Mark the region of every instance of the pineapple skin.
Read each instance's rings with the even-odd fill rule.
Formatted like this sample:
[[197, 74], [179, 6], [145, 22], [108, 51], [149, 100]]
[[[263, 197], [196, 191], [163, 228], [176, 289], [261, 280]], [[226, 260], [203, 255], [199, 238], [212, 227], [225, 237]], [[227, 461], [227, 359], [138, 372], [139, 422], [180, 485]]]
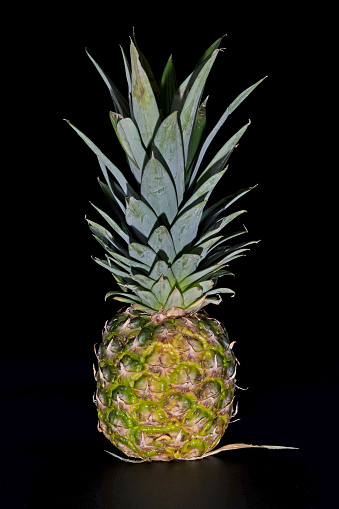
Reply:
[[148, 460], [169, 461], [175, 459], [181, 460], [199, 458], [216, 446], [225, 432], [232, 414], [235, 385], [236, 361], [226, 330], [217, 320], [209, 318], [205, 311], [176, 318], [168, 318], [160, 313], [151, 315], [128, 308], [114, 317], [104, 328], [101, 343], [97, 351], [98, 369], [96, 374], [97, 388], [95, 399], [99, 419], [98, 428], [114, 445], [128, 456]]

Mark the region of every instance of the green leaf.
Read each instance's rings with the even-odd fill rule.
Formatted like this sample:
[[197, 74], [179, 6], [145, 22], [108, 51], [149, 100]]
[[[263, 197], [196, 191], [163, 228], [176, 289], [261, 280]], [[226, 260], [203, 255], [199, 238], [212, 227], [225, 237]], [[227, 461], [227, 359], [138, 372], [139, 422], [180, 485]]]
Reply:
[[114, 106], [117, 111], [124, 117], [129, 117], [129, 106], [127, 102], [123, 96], [119, 91], [114, 84], [92, 57], [86, 49], [86, 53], [98, 71], [108, 88], [113, 101]]
[[211, 44], [201, 57], [199, 61], [197, 63], [195, 67], [195, 69], [199, 67], [204, 61], [212, 55], [215, 50], [219, 48], [221, 42], [224, 36], [220, 38], [219, 38]]
[[119, 251], [127, 254], [126, 250], [119, 244], [109, 231], [97, 223], [86, 219], [92, 232], [97, 239], [96, 240], [100, 241], [101, 245], [106, 248], [105, 246], [110, 249], [114, 247]]
[[192, 86], [188, 94], [180, 114], [180, 121], [182, 129], [183, 144], [184, 148], [185, 161], [187, 162], [189, 145], [192, 132], [196, 116], [197, 109], [200, 103], [205, 84], [209, 73], [217, 55], [218, 51], [216, 50], [203, 66]]
[[143, 287], [149, 290], [151, 290], [155, 282], [153, 278], [152, 280], [150, 277], [140, 274], [132, 274], [131, 273], [130, 278], [138, 283], [138, 288]]
[[174, 288], [167, 301], [164, 308], [164, 311], [166, 311], [172, 308], [172, 307], [176, 307], [183, 308], [184, 306], [183, 296], [182, 295], [178, 288]]
[[184, 210], [186, 210], [194, 203], [200, 198], [202, 198], [206, 201], [208, 200], [214, 188], [217, 184], [228, 168], [218, 172], [218, 173], [213, 175], [199, 186], [195, 191], [189, 200], [184, 204]]
[[204, 226], [205, 229], [225, 210], [230, 206], [238, 199], [245, 195], [248, 192], [255, 188], [257, 186], [253, 186], [245, 189], [242, 189], [231, 195], [227, 196], [215, 204], [214, 204], [205, 211], [202, 216], [202, 220], [203, 222], [205, 219]]
[[161, 158], [160, 160], [166, 164], [173, 178], [176, 188], [177, 199], [179, 204], [182, 202], [185, 186], [185, 168], [183, 146], [181, 132], [178, 120], [178, 112], [173, 112], [162, 122], [158, 129], [154, 139], [154, 147], [157, 158]]
[[129, 279], [130, 277], [130, 275], [124, 271], [120, 270], [120, 268], [115, 265], [111, 263], [106, 260], [101, 260], [97, 258], [93, 258], [96, 263], [105, 268], [114, 274], [123, 277], [121, 278]]
[[196, 272], [188, 276], [181, 282], [180, 283], [180, 287], [181, 291], [183, 291], [187, 289], [194, 284], [198, 283], [200, 279], [201, 280], [207, 276], [211, 279], [213, 279], [212, 274], [222, 268], [224, 267], [227, 262], [223, 260], [221, 260], [221, 261], [214, 265], [208, 267], [202, 270]]
[[158, 281], [159, 280], [161, 276], [168, 279], [170, 283], [171, 286], [174, 286], [176, 281], [175, 280], [174, 276], [171, 269], [164, 260], [160, 260], [155, 263], [153, 268], [150, 274], [150, 278], [151, 278], [156, 281]]
[[228, 288], [217, 288], [207, 292], [206, 295], [210, 296], [209, 295], [222, 293], [233, 294], [235, 293], [232, 289]]
[[194, 240], [197, 234], [198, 229], [202, 213], [203, 208], [206, 202], [201, 202], [179, 216], [174, 223], [171, 229], [171, 234], [174, 244], [177, 255]]
[[128, 244], [130, 239], [129, 235], [125, 233], [115, 221], [107, 214], [91, 203], [91, 204], [100, 214], [115, 231], [124, 239], [127, 244]]
[[189, 177], [191, 173], [193, 167], [193, 163], [196, 157], [200, 144], [202, 138], [204, 134], [206, 126], [206, 109], [207, 97], [204, 102], [200, 106], [197, 111], [196, 117], [193, 128], [189, 146], [188, 153], [187, 164], [186, 181], [189, 181]]
[[194, 313], [198, 311], [205, 305], [206, 296], [204, 294], [201, 298], [196, 301], [192, 303], [186, 308], [185, 307], [185, 311], [188, 315], [190, 313]]
[[134, 242], [133, 242], [128, 245], [129, 254], [131, 257], [146, 265], [150, 268], [153, 264], [156, 258], [156, 254], [152, 249], [145, 245]]
[[199, 169], [203, 158], [207, 150], [213, 139], [228, 117], [242, 102], [265, 78], [263, 78], [240, 94], [228, 107], [215, 126], [209, 134], [206, 139], [200, 151], [198, 159], [195, 168], [194, 173], [191, 178], [191, 183], [193, 182], [197, 173]]
[[212, 289], [214, 285], [213, 280], [204, 280], [206, 281], [201, 281], [198, 283], [202, 290], [204, 294], [208, 291]]
[[174, 247], [172, 238], [169, 232], [165, 226], [161, 225], [153, 231], [148, 241], [149, 246], [155, 251], [160, 258], [165, 258], [168, 263], [172, 263], [176, 255]]
[[152, 290], [152, 291], [160, 303], [163, 305], [165, 304], [171, 292], [171, 286], [167, 278], [164, 278], [162, 275], [159, 280], [153, 285]]
[[126, 257], [117, 253], [111, 252], [110, 255], [118, 261], [116, 262], [120, 261], [122, 262], [130, 268], [137, 268], [142, 269], [148, 272], [149, 271], [149, 267], [145, 264], [136, 261]]
[[133, 30], [133, 37], [135, 46], [139, 56], [140, 61], [142, 66], [145, 71], [151, 85], [154, 95], [157, 96], [158, 94], [158, 87], [151, 68], [150, 65], [145, 56], [141, 51], [137, 44], [134, 29]]
[[218, 152], [202, 173], [198, 179], [198, 183], [201, 183], [205, 181], [211, 176], [217, 173], [224, 168], [225, 164], [227, 161], [238, 142], [250, 124], [250, 122], [244, 126], [224, 144], [222, 148]]
[[161, 217], [164, 213], [170, 226], [178, 211], [176, 193], [171, 177], [161, 163], [153, 157], [147, 162], [142, 175], [141, 184], [141, 195], [150, 205], [158, 217]]
[[164, 117], [166, 117], [170, 114], [173, 97], [177, 87], [176, 76], [171, 54], [168, 60], [162, 75], [161, 82], [160, 81], [159, 99], [158, 101], [160, 109], [161, 109]]
[[198, 265], [201, 259], [199, 255], [185, 253], [179, 258], [175, 261], [171, 267], [173, 273], [176, 279], [179, 283], [187, 276], [192, 273], [195, 272]]
[[140, 301], [147, 306], [155, 310], [159, 310], [161, 306], [161, 304], [153, 293], [153, 292], [145, 290], [135, 290], [135, 292]]
[[[98, 156], [98, 161], [102, 172], [107, 183], [107, 185], [109, 189], [111, 197], [110, 201], [118, 205], [124, 215], [126, 211], [126, 208], [118, 198], [113, 190], [112, 185], [110, 179], [108, 175], [107, 169], [105, 165], [100, 159]], [[99, 182], [102, 187], [103, 187], [101, 183]]]
[[105, 299], [106, 301], [108, 297], [113, 296], [121, 296], [125, 299], [129, 299], [127, 300], [123, 301], [125, 302], [132, 302], [136, 301], [137, 302], [141, 302], [141, 301], [137, 296], [137, 295], [126, 293], [115, 291], [110, 291], [105, 295]]
[[127, 206], [126, 207], [126, 221], [128, 225], [132, 226], [141, 237], [143, 241], [148, 238], [155, 225], [157, 221], [157, 217], [151, 209], [143, 202], [132, 197], [126, 199]]
[[187, 307], [194, 302], [198, 300], [202, 297], [203, 293], [202, 289], [198, 286], [197, 286], [190, 288], [184, 292], [183, 293], [184, 304], [185, 308]]
[[137, 50], [132, 41], [131, 43], [132, 84], [132, 96], [133, 114], [139, 130], [141, 137], [146, 148], [148, 147], [155, 133], [160, 117], [159, 111], [151, 85], [146, 73], [141, 64]]
[[109, 160], [91, 140], [78, 129], [70, 122], [67, 119], [66, 121], [77, 133], [102, 162], [110, 171], [113, 175], [119, 184], [126, 196], [132, 196], [137, 197], [137, 195], [131, 187], [126, 179], [120, 170]]
[[218, 233], [228, 224], [234, 219], [240, 215], [248, 211], [244, 210], [240, 210], [229, 215], [216, 221], [213, 225], [211, 225], [205, 234], [199, 239], [199, 243], [196, 245], [198, 246], [206, 240], [211, 237]]
[[139, 184], [141, 181], [141, 175], [145, 162], [148, 158], [147, 154], [144, 148], [137, 128], [133, 122], [130, 118], [126, 118], [119, 121], [117, 125], [117, 135], [121, 144], [125, 151], [128, 157], [133, 161], [140, 171], [138, 177], [136, 177]]
[[180, 113], [186, 98], [189, 92], [201, 70], [204, 66], [207, 60], [213, 56], [213, 52], [219, 47], [222, 38], [220, 38], [207, 49], [202, 56], [196, 65], [193, 71], [181, 84], [176, 91], [173, 99], [171, 111], [177, 111]]

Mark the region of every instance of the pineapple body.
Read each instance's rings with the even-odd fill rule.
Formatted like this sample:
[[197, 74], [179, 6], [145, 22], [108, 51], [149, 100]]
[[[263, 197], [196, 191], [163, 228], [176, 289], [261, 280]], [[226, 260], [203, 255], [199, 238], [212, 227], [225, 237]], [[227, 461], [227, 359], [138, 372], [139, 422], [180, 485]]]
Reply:
[[168, 318], [163, 315], [149, 315], [130, 309], [116, 315], [105, 327], [101, 344], [97, 353], [98, 362], [96, 402], [99, 420], [99, 428], [115, 446], [129, 456], [153, 460], [189, 459], [199, 457], [214, 448], [223, 435], [228, 425], [232, 412], [235, 382], [235, 360], [226, 331], [220, 323], [203, 313], [175, 318]]

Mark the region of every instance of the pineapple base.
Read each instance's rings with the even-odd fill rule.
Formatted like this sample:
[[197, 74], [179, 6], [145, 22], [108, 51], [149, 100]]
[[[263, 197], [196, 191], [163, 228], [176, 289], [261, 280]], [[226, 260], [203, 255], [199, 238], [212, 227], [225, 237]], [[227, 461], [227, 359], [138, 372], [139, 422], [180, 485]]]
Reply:
[[151, 315], [129, 308], [114, 317], [105, 327], [98, 353], [97, 389], [95, 397], [99, 420], [98, 428], [113, 445], [130, 457], [162, 461], [199, 458], [215, 447], [225, 432], [232, 414], [235, 384], [236, 360], [224, 326], [203, 312], [174, 318], [155, 313]]

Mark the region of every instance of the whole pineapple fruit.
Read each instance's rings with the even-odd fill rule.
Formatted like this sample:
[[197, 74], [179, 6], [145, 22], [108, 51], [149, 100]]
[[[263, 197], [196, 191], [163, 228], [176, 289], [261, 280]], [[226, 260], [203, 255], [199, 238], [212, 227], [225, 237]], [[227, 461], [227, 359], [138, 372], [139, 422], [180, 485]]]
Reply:
[[262, 80], [242, 92], [225, 111], [214, 128], [206, 135], [205, 131], [207, 99], [201, 100], [206, 80], [219, 51], [221, 38], [209, 47], [185, 81], [178, 88], [172, 58], [168, 60], [158, 85], [149, 65], [134, 41], [130, 45], [130, 65], [122, 49], [128, 87], [128, 100], [124, 99], [113, 83], [94, 60], [90, 57], [111, 92], [115, 111], [109, 115], [117, 136], [126, 154], [129, 170], [122, 172], [76, 127], [70, 124], [97, 156], [105, 181], [100, 184], [113, 210], [113, 217], [95, 207], [110, 229], [88, 219], [88, 224], [94, 236], [106, 251], [106, 260], [94, 259], [111, 273], [122, 291], [112, 291], [106, 294], [129, 305], [104, 326], [102, 341], [97, 352], [98, 361], [96, 402], [99, 419], [99, 429], [118, 448], [129, 456], [145, 460], [199, 459], [214, 448], [224, 434], [233, 412], [236, 360], [224, 326], [201, 310], [208, 304], [220, 304], [220, 293], [234, 294], [229, 288], [216, 288], [218, 278], [232, 274], [225, 268], [231, 260], [244, 255], [250, 242], [246, 241], [233, 245], [229, 241], [247, 231], [242, 230], [224, 234], [223, 228], [246, 210], [227, 213], [229, 207], [253, 187], [245, 188], [207, 207], [208, 199], [227, 169], [226, 163], [249, 124], [243, 127], [227, 141], [210, 161], [205, 161], [205, 154], [212, 140], [227, 118]]

